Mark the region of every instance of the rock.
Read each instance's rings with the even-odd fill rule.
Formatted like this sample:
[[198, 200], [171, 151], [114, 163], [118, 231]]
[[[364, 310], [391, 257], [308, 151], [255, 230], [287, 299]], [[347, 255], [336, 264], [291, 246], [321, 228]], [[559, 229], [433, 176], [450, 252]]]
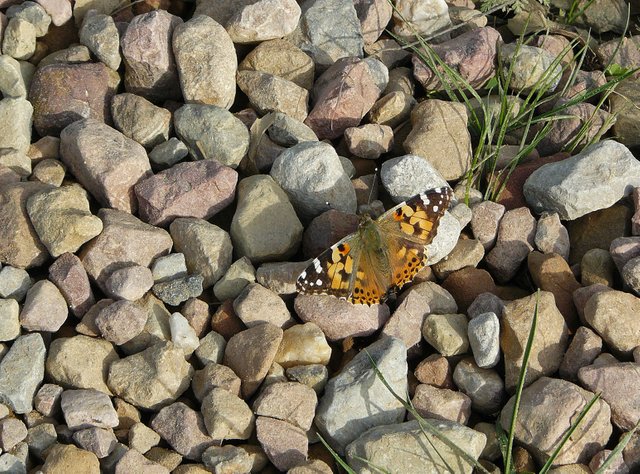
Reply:
[[71, 2], [67, 1], [47, 0], [38, 0], [37, 3], [42, 6], [45, 11], [51, 18], [51, 22], [56, 26], [60, 26], [67, 22], [72, 16]]
[[487, 254], [486, 263], [489, 269], [499, 283], [505, 283], [515, 276], [520, 265], [525, 259], [533, 248], [537, 222], [527, 207], [507, 211], [500, 221], [496, 246]]
[[273, 178], [283, 189], [287, 194], [298, 213], [304, 220], [308, 220], [318, 215], [329, 207], [346, 212], [354, 213], [356, 209], [355, 192], [333, 148], [325, 143], [304, 142], [285, 150], [275, 161], [270, 173]]
[[[315, 132], [319, 139], [333, 139], [341, 135], [347, 128], [357, 126], [379, 97], [388, 80], [388, 71], [384, 65], [376, 59], [370, 58], [362, 60], [356, 57], [346, 57], [335, 62], [321, 75], [315, 83], [313, 93], [315, 100], [314, 106], [304, 122]], [[336, 0], [321, 0], [327, 2]]]
[[226, 345], [226, 341], [223, 336], [214, 331], [210, 331], [199, 341], [199, 345], [196, 349], [196, 355], [201, 362], [206, 365], [212, 362], [218, 364], [222, 362]]
[[[502, 43], [500, 33], [492, 27], [485, 27], [471, 30], [444, 42], [434, 45], [432, 51], [435, 55], [472, 87], [479, 88], [495, 75], [496, 71], [495, 67], [498, 43]], [[428, 91], [445, 89], [440, 80], [441, 76], [448, 77], [441, 65], [433, 60], [438, 66], [438, 73], [434, 72], [418, 55], [412, 57], [414, 77]]]
[[35, 26], [30, 22], [24, 19], [17, 17], [10, 19], [3, 33], [4, 37], [2, 43], [2, 52], [18, 60], [26, 60], [32, 57], [36, 49], [36, 39], [37, 31]]
[[180, 99], [181, 95], [179, 78], [171, 42], [174, 30], [177, 25], [181, 25], [183, 21], [180, 17], [172, 15], [165, 10], [159, 9], [133, 17], [121, 39], [122, 54], [125, 65], [125, 88], [127, 92], [138, 94], [150, 100]]
[[601, 33], [611, 31], [618, 33], [623, 33], [626, 28], [626, 21], [625, 4], [620, 0], [596, 0], [586, 8], [580, 10], [581, 14], [576, 17], [577, 22], [583, 25], [597, 33]]
[[[189, 217], [181, 217], [175, 219], [170, 226], [170, 232], [176, 250], [184, 254], [188, 271], [203, 276], [202, 287], [208, 288], [221, 278], [231, 265], [232, 259], [232, 246], [230, 237], [224, 230], [202, 219]], [[199, 296], [190, 294], [186, 299], [190, 296]]]
[[613, 290], [611, 291], [603, 291], [593, 295], [587, 302], [584, 308], [584, 317], [587, 322], [615, 352], [628, 357], [635, 347], [640, 345], [640, 325], [635, 315], [640, 309], [640, 299], [628, 293]]
[[640, 294], [640, 257], [635, 257], [627, 262], [624, 266], [621, 273], [622, 278], [625, 284], [629, 286], [637, 295]]
[[128, 436], [129, 446], [143, 454], [147, 453], [152, 447], [157, 446], [160, 441], [160, 436], [151, 429], [142, 423], [139, 422], [130, 427]]
[[32, 411], [32, 401], [38, 386], [43, 382], [44, 374], [45, 346], [41, 335], [36, 333], [19, 336], [0, 361], [0, 402], [4, 403], [13, 411], [18, 414], [24, 414]]
[[442, 260], [432, 266], [433, 271], [439, 279], [445, 279], [452, 273], [466, 267], [476, 267], [481, 261], [484, 256], [484, 247], [478, 240], [470, 239], [459, 239], [452, 251], [445, 260]]
[[[638, 146], [640, 142], [638, 139], [638, 132], [640, 132], [638, 128], [638, 122], [640, 115], [634, 105], [640, 100], [638, 93], [638, 86], [640, 79], [631, 77], [620, 82], [616, 89], [619, 92], [610, 101], [611, 106], [610, 110], [616, 117], [616, 121], [613, 125], [612, 130], [616, 137], [616, 140], [628, 147]], [[629, 42], [625, 39], [620, 39], [620, 46]]]
[[341, 58], [348, 57], [362, 57], [363, 51], [363, 39], [360, 24], [354, 4], [337, 0], [322, 0], [311, 2], [304, 2], [301, 6], [302, 13], [298, 24], [305, 26], [296, 30], [288, 39], [295, 44], [311, 57], [317, 68], [324, 69], [332, 65]]
[[613, 288], [616, 270], [614, 262], [609, 251], [597, 247], [586, 252], [583, 256], [580, 265], [581, 285], [588, 286], [596, 284], [602, 284]]
[[504, 68], [502, 74], [509, 72], [509, 88], [513, 91], [526, 94], [534, 90], [544, 89], [553, 92], [559, 84], [562, 74], [562, 66], [558, 63], [554, 64], [555, 58], [552, 54], [541, 48], [526, 45], [511, 43], [502, 46], [499, 53]]
[[23, 269], [5, 265], [0, 271], [0, 296], [4, 298], [10, 298], [20, 302], [22, 301], [33, 284], [28, 272]]
[[118, 345], [124, 344], [142, 332], [148, 317], [147, 313], [139, 306], [131, 301], [124, 300], [120, 300], [112, 303], [99, 311], [95, 319], [95, 324], [101, 334], [106, 340]]
[[192, 383], [192, 388], [197, 400], [201, 402], [210, 391], [215, 388], [221, 388], [239, 397], [241, 392], [241, 381], [230, 368], [214, 362], [206, 363], [204, 368], [195, 372]]
[[33, 110], [31, 103], [24, 98], [3, 98], [0, 102], [0, 148], [12, 148], [26, 153], [31, 139], [31, 130]]
[[122, 474], [130, 472], [143, 472], [153, 474], [169, 474], [169, 470], [159, 464], [148, 459], [135, 449], [130, 449], [120, 458], [115, 467], [115, 474]]
[[248, 405], [240, 398], [224, 389], [213, 387], [202, 400], [201, 410], [205, 426], [209, 434], [213, 439], [221, 441], [235, 439], [248, 439], [252, 434], [255, 419], [252, 412]]
[[42, 467], [42, 471], [51, 473], [67, 471], [71, 466], [81, 472], [89, 474], [100, 474], [100, 464], [95, 454], [89, 452], [78, 448], [70, 444], [54, 444], [49, 451]]
[[592, 364], [602, 351], [602, 339], [594, 331], [584, 326], [580, 326], [576, 331], [563, 358], [559, 371], [561, 377], [575, 383], [578, 379], [578, 373], [581, 368]]
[[43, 7], [35, 2], [27, 1], [17, 5], [11, 5], [6, 11], [6, 15], [8, 19], [15, 18], [20, 18], [30, 23], [35, 27], [36, 33], [36, 37], [41, 37], [46, 35], [51, 22], [51, 18]]
[[[180, 84], [185, 102], [191, 102], [215, 105], [229, 110], [235, 97], [235, 78], [237, 67], [237, 59], [232, 40], [226, 30], [218, 23], [208, 16], [198, 15], [186, 22], [177, 24], [174, 30], [172, 38], [172, 44], [180, 80]], [[200, 72], [204, 69], [212, 73], [204, 75]]]
[[[549, 211], [558, 213], [561, 219], [572, 220], [591, 212], [608, 207], [630, 192], [631, 187], [640, 185], [640, 167], [636, 166], [628, 149], [623, 145], [614, 141], [604, 141], [588, 147], [580, 153], [560, 162], [544, 165], [532, 174], [526, 182], [524, 188], [525, 197], [536, 212]], [[587, 188], [583, 187], [586, 182], [592, 183]], [[588, 188], [588, 194], [581, 191]], [[603, 172], [608, 179], [603, 179]]]
[[66, 170], [60, 161], [52, 159], [44, 159], [34, 166], [31, 175], [31, 180], [37, 181], [57, 187], [61, 186], [64, 179]]
[[448, 6], [443, 0], [431, 0], [423, 1], [418, 4], [405, 0], [401, 0], [397, 4], [394, 10], [393, 19], [393, 33], [401, 37], [406, 40], [410, 39], [414, 39], [417, 35], [426, 37], [437, 36], [437, 33], [449, 27], [451, 23], [448, 11]]
[[57, 286], [72, 312], [75, 316], [82, 317], [95, 302], [89, 279], [80, 259], [71, 253], [64, 253], [53, 262], [49, 268], [49, 279]]
[[115, 299], [125, 299], [130, 301], [134, 301], [142, 298], [147, 291], [153, 286], [153, 277], [151, 271], [146, 267], [135, 265], [114, 270], [109, 276], [105, 282], [105, 287], [109, 296]]
[[505, 368], [505, 383], [507, 391], [512, 391], [518, 382], [524, 352], [522, 348], [525, 347], [531, 330], [531, 323], [537, 305], [537, 327], [533, 341], [524, 384], [526, 386], [543, 376], [555, 373], [560, 366], [568, 341], [569, 332], [565, 321], [555, 304], [553, 295], [549, 292], [542, 291], [536, 294], [507, 303], [502, 314], [501, 339], [501, 347], [504, 354]]
[[56, 416], [60, 410], [60, 398], [63, 388], [57, 384], [45, 383], [38, 390], [34, 399], [34, 408], [41, 414], [46, 417]]
[[114, 96], [111, 102], [111, 113], [114, 123], [114, 127], [128, 137], [139, 143], [147, 149], [152, 148], [168, 140], [171, 123], [171, 114], [167, 109], [156, 106], [143, 97], [135, 94], [123, 93]]
[[[278, 260], [290, 258], [298, 250], [302, 237], [303, 228], [287, 195], [277, 183], [278, 178], [273, 179], [269, 176], [257, 175], [243, 179], [238, 186], [238, 205], [232, 220], [230, 232], [237, 252], [241, 256], [249, 258], [253, 262], [260, 262], [277, 259]], [[311, 180], [310, 176], [302, 183], [286, 183], [296, 187], [290, 191], [302, 195], [302, 188]], [[285, 171], [283, 164], [282, 173], [295, 173], [295, 170]], [[291, 181], [305, 177], [291, 176]], [[287, 180], [284, 176], [280, 179]]]
[[446, 388], [453, 389], [452, 368], [447, 358], [444, 357], [438, 354], [432, 354], [421, 361], [417, 366], [414, 372], [416, 379], [421, 383], [440, 388]]
[[9, 451], [20, 442], [24, 440], [27, 436], [27, 429], [23, 422], [16, 418], [5, 418], [0, 420], [0, 447], [5, 451]]
[[276, 467], [282, 471], [287, 470], [306, 461], [308, 448], [308, 441], [305, 432], [296, 426], [281, 420], [261, 416], [256, 419], [256, 432], [257, 438], [269, 459]]
[[486, 251], [490, 250], [495, 244], [497, 237], [500, 222], [505, 212], [505, 207], [501, 204], [490, 201], [484, 201], [471, 207], [473, 214], [471, 221], [471, 229], [475, 238], [481, 243]]
[[102, 339], [88, 337], [84, 335], [77, 335], [72, 337], [61, 337], [52, 341], [46, 361], [46, 374], [49, 379], [62, 386], [78, 389], [94, 389], [112, 395], [106, 384], [109, 367], [120, 359], [112, 344]]
[[119, 49], [120, 43], [119, 33], [113, 18], [109, 15], [90, 10], [84, 17], [79, 33], [80, 43], [85, 45], [94, 53], [96, 57], [110, 68], [115, 71], [119, 68], [121, 61]]
[[91, 213], [87, 193], [81, 186], [74, 185], [50, 189], [45, 189], [29, 197], [26, 204], [27, 213], [41, 242], [46, 246], [50, 254], [55, 258], [67, 252], [74, 253], [85, 243], [100, 234], [103, 228], [103, 222]]
[[213, 289], [215, 297], [220, 301], [231, 299], [235, 299], [244, 289], [249, 284], [255, 282], [255, 270], [249, 258], [245, 256], [233, 262], [223, 277], [214, 285]]
[[331, 348], [328, 344], [324, 334], [316, 324], [310, 322], [300, 325], [296, 325], [284, 330], [283, 337], [275, 357], [275, 362], [286, 368], [293, 367], [298, 365], [315, 364], [328, 365], [331, 354]]
[[[103, 224], [103, 230], [101, 234], [85, 246], [80, 254], [80, 259], [89, 276], [104, 290], [104, 282], [115, 269], [134, 264], [145, 267], [149, 266], [154, 259], [169, 252], [173, 244], [172, 238], [165, 230], [146, 224], [127, 212], [111, 209], [102, 209], [97, 213]], [[126, 241], [126, 245], [121, 244]]]
[[251, 283], [242, 291], [234, 301], [233, 307], [238, 316], [248, 328], [262, 324], [267, 322], [282, 328], [291, 326], [294, 322], [283, 300], [277, 295], [271, 291], [256, 283]]
[[258, 416], [268, 417], [288, 422], [305, 431], [307, 431], [311, 428], [317, 403], [317, 397], [312, 388], [297, 382], [281, 382], [272, 384], [266, 387], [255, 400], [253, 405], [255, 414]]
[[242, 380], [242, 392], [244, 399], [256, 391], [258, 387], [265, 377], [274, 359], [283, 336], [282, 329], [269, 323], [265, 323], [240, 332], [229, 339], [225, 351], [224, 364], [231, 368]]
[[0, 341], [11, 341], [17, 338], [20, 334], [19, 307], [18, 302], [14, 299], [10, 298], [8, 299], [0, 299]]
[[467, 334], [475, 362], [481, 368], [491, 368], [497, 365], [500, 360], [500, 324], [498, 316], [493, 312], [487, 312], [475, 316], [469, 321], [467, 329]]
[[224, 446], [211, 446], [203, 453], [202, 460], [204, 464], [208, 469], [202, 472], [225, 472], [242, 474], [249, 473], [252, 467], [252, 460], [247, 451], [239, 447], [230, 445]]
[[285, 36], [294, 31], [300, 18], [301, 10], [297, 3], [293, 0], [263, 0], [255, 3], [251, 3], [238, 9], [225, 25], [226, 30], [234, 43], [255, 43]]
[[5, 98], [26, 99], [27, 95], [27, 86], [21, 70], [21, 63], [7, 54], [0, 56], [0, 90]]
[[453, 381], [460, 391], [465, 394], [470, 398], [473, 410], [483, 414], [490, 415], [499, 411], [503, 404], [503, 399], [505, 395], [504, 383], [500, 375], [497, 371], [490, 369], [478, 367], [474, 362], [472, 358], [465, 358], [457, 364], [453, 373]]
[[236, 168], [245, 156], [249, 148], [249, 132], [244, 124], [236, 117], [223, 107], [205, 104], [186, 104], [175, 111], [173, 120], [177, 135], [189, 148], [191, 155], [199, 159], [214, 160], [232, 168]]
[[368, 115], [371, 122], [392, 127], [396, 127], [409, 120], [412, 110], [417, 103], [414, 97], [399, 91], [395, 91], [387, 94], [378, 99], [371, 108]]
[[[543, 377], [523, 390], [515, 430], [516, 439], [525, 446], [538, 463], [544, 463], [554, 451], [566, 431], [574, 422], [575, 418], [595, 394], [564, 380]], [[576, 429], [577, 433], [564, 446], [563, 450], [555, 459], [558, 464], [585, 463], [600, 449], [606, 445], [612, 430], [610, 419], [611, 411], [608, 404], [603, 400], [597, 400], [594, 405], [587, 413], [583, 422]], [[510, 426], [514, 402], [513, 396], [503, 408], [499, 420], [503, 428]]]
[[386, 304], [369, 306], [363, 305], [356, 305], [329, 295], [298, 295], [294, 302], [295, 312], [302, 321], [315, 323], [322, 331], [329, 340], [339, 340], [350, 336], [357, 337], [370, 335], [383, 326], [389, 318], [389, 308]]
[[153, 148], [149, 154], [150, 161], [161, 169], [168, 168], [186, 158], [189, 152], [185, 144], [176, 137], [172, 137], [168, 141], [161, 143]]
[[[134, 187], [139, 207], [140, 216], [142, 220], [156, 226], [165, 226], [177, 217], [195, 217], [207, 220], [229, 205], [233, 200], [237, 179], [237, 173], [230, 168], [222, 165], [214, 160], [203, 160], [203, 161], [179, 163], [169, 169], [139, 181]], [[187, 189], [184, 185], [185, 181], [191, 184]]]
[[183, 350], [185, 357], [189, 357], [199, 346], [200, 342], [193, 328], [189, 324], [186, 318], [180, 312], [176, 312], [171, 314], [169, 321], [171, 333], [171, 340], [175, 346]]
[[151, 427], [155, 431], [175, 450], [189, 460], [200, 460], [206, 449], [217, 442], [207, 434], [201, 413], [194, 410], [181, 402], [176, 402], [161, 409], [151, 422]]
[[466, 353], [469, 345], [469, 341], [467, 337], [467, 319], [465, 315], [461, 314], [428, 314], [424, 320], [422, 328], [422, 334], [425, 340], [441, 354], [445, 356], [449, 356]]
[[393, 129], [387, 125], [369, 124], [356, 127], [347, 128], [344, 133], [345, 141], [348, 148], [351, 153], [358, 157], [368, 159], [377, 159], [383, 154], [390, 151], [393, 141]]
[[154, 282], [163, 282], [182, 277], [187, 276], [188, 272], [184, 254], [180, 253], [171, 253], [169, 254], [155, 259], [151, 268]]
[[117, 89], [119, 78], [115, 72], [102, 63], [62, 63], [46, 65], [37, 69], [32, 80], [29, 95], [29, 99], [33, 105], [34, 111], [33, 119], [35, 129], [41, 136], [50, 135], [59, 135], [64, 128], [81, 119], [93, 119], [100, 123], [106, 128], [111, 121], [111, 117], [109, 104]]
[[465, 311], [479, 295], [488, 292], [495, 293], [497, 289], [494, 281], [490, 274], [485, 270], [472, 267], [465, 267], [450, 274], [442, 284], [443, 288], [449, 292], [459, 303], [459, 307], [461, 311]]
[[467, 314], [470, 319], [473, 319], [487, 312], [492, 312], [501, 318], [505, 303], [499, 297], [492, 293], [486, 293], [479, 294], [467, 309]]
[[554, 253], [558, 254], [568, 262], [569, 258], [570, 243], [567, 229], [561, 223], [558, 213], [543, 213], [538, 220], [534, 239], [535, 245], [542, 253]]
[[105, 428], [115, 428], [119, 423], [117, 414], [108, 395], [102, 392], [92, 389], [81, 389], [79, 390], [64, 390], [61, 396], [61, 407], [64, 418], [67, 425], [71, 430], [78, 430], [92, 427]]
[[[445, 445], [434, 435], [420, 426], [418, 420], [374, 427], [349, 444], [346, 450], [347, 462], [353, 469], [365, 473], [371, 463], [384, 470], [394, 469], [398, 472], [435, 472], [444, 465], [455, 465], [460, 473], [470, 474], [474, 468], [467, 460], [462, 458], [459, 451]], [[486, 435], [455, 422], [435, 420], [426, 420], [436, 430], [457, 446], [465, 446], [465, 451], [473, 460], [478, 459], [486, 443]]]
[[468, 422], [471, 411], [471, 399], [463, 393], [443, 388], [439, 388], [429, 385], [421, 384], [416, 386], [414, 395], [411, 402], [418, 414], [424, 419], [444, 420], [457, 422], [464, 425]]
[[150, 164], [144, 148], [136, 142], [126, 137], [114, 129], [93, 119], [78, 120], [67, 127], [61, 132], [61, 152], [63, 162], [86, 189], [105, 207], [109, 207], [129, 212], [135, 212], [137, 208], [134, 192], [134, 185], [141, 179], [151, 174]]
[[374, 369], [375, 365], [391, 388], [395, 393], [406, 393], [406, 348], [400, 340], [388, 336], [368, 346], [367, 351], [362, 351], [343, 367], [342, 371], [328, 382], [317, 409], [315, 423], [324, 438], [339, 452], [344, 452], [348, 445], [368, 429], [381, 424], [397, 423], [404, 419], [405, 412], [404, 408], [381, 381]]
[[194, 369], [184, 359], [184, 354], [181, 348], [176, 347], [172, 344], [167, 342], [154, 345], [143, 351], [113, 363], [109, 366], [108, 385], [114, 394], [139, 407], [150, 409], [155, 409], [174, 401], [187, 389]]
[[272, 39], [272, 40], [261, 42], [245, 57], [238, 67], [239, 71], [249, 70], [250, 71], [258, 71], [280, 77], [285, 80], [290, 81], [307, 90], [311, 89], [313, 85], [315, 66], [311, 58], [299, 48], [288, 41], [284, 39]]
[[68, 312], [66, 301], [55, 285], [48, 280], [44, 279], [37, 282], [28, 290], [23, 308], [20, 314], [20, 325], [28, 331], [36, 331], [55, 332], [60, 328], [67, 318]]

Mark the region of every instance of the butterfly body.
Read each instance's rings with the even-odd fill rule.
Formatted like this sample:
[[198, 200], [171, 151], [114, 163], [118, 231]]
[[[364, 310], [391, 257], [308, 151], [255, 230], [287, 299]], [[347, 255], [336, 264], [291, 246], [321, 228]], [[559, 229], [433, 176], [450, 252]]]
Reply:
[[299, 292], [310, 294], [330, 294], [357, 304], [376, 304], [382, 302], [390, 292], [398, 289], [412, 280], [417, 272], [427, 264], [426, 247], [434, 238], [440, 219], [448, 206], [453, 194], [450, 188], [444, 186], [416, 196], [396, 206], [374, 220], [368, 216], [363, 217], [356, 232], [346, 237], [321, 254], [299, 275], [296, 286]]

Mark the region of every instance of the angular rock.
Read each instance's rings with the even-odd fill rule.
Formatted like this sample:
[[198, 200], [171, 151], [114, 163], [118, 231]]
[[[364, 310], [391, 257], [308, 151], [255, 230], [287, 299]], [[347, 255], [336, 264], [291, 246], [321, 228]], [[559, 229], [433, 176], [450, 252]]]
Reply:
[[89, 281], [88, 276], [79, 258], [75, 255], [71, 253], [64, 253], [54, 261], [49, 268], [49, 280], [53, 282], [58, 288], [62, 294], [71, 310], [75, 316], [80, 317], [96, 302]]
[[181, 402], [177, 402], [163, 408], [158, 413], [153, 419], [150, 426], [174, 449], [180, 454], [191, 460], [200, 460], [204, 451], [210, 446], [217, 442], [207, 434], [201, 413], [194, 410]]
[[171, 122], [171, 113], [167, 109], [156, 106], [141, 96], [129, 93], [124, 93], [114, 96], [111, 102], [111, 112], [115, 128], [122, 132], [125, 136], [134, 140], [148, 149], [167, 141], [169, 137]]
[[253, 413], [247, 404], [239, 397], [222, 388], [215, 388], [214, 386], [202, 400], [201, 410], [204, 422], [210, 436], [214, 439], [221, 441], [235, 439], [248, 439], [251, 435], [253, 431], [254, 419]]
[[24, 305], [20, 314], [20, 322], [21, 326], [29, 331], [36, 331], [55, 332], [60, 328], [67, 318], [68, 312], [66, 301], [56, 286], [47, 279], [36, 282], [27, 293]]
[[64, 418], [67, 425], [71, 430], [78, 430], [92, 427], [105, 428], [115, 428], [119, 423], [117, 414], [108, 395], [102, 392], [92, 389], [81, 389], [79, 390], [65, 390], [61, 396], [61, 407]]
[[13, 411], [18, 414], [25, 414], [32, 410], [32, 402], [38, 386], [42, 383], [44, 376], [45, 348], [42, 336], [36, 333], [21, 336], [16, 339], [9, 350], [0, 361], [0, 402], [4, 403]]
[[86, 45], [95, 55], [99, 60], [115, 71], [119, 68], [121, 60], [119, 48], [120, 44], [120, 40], [118, 30], [114, 21], [110, 15], [99, 13], [95, 11], [89, 11], [84, 17], [79, 33], [80, 43]]
[[630, 355], [634, 348], [640, 345], [640, 322], [636, 316], [640, 308], [640, 298], [625, 292], [614, 290], [600, 292], [590, 297], [584, 309], [584, 317], [587, 322], [615, 352], [626, 356]]

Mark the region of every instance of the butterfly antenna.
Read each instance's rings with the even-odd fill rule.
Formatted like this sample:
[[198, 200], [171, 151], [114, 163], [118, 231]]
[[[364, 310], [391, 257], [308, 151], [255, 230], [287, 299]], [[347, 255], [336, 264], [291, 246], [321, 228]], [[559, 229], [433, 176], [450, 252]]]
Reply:
[[371, 204], [374, 190], [377, 184], [377, 181], [379, 169], [376, 167], [374, 171], [374, 174], [371, 186], [370, 192], [367, 203], [369, 205]]

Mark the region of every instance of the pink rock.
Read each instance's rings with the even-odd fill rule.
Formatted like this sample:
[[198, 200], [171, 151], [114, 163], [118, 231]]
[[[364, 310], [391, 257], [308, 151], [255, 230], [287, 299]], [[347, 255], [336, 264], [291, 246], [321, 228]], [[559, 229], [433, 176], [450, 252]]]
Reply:
[[214, 160], [201, 160], [201, 161], [178, 163], [169, 169], [138, 182], [135, 188], [141, 219], [149, 224], [161, 226], [170, 223], [175, 217], [196, 217], [204, 219], [208, 219], [229, 205], [234, 198], [238, 174], [235, 170], [225, 166]]
[[80, 259], [89, 276], [103, 289], [106, 278], [117, 268], [133, 264], [148, 267], [157, 257], [168, 254], [174, 244], [169, 233], [162, 229], [146, 224], [127, 212], [110, 209], [102, 209], [97, 213], [104, 225], [102, 233], [84, 246], [80, 254]]
[[281, 382], [269, 385], [263, 390], [253, 404], [254, 413], [259, 416], [265, 416], [285, 421], [292, 424], [307, 432], [311, 427], [315, 413], [317, 402], [317, 397], [315, 391], [311, 388], [298, 382]]
[[143, 472], [146, 474], [169, 474], [169, 470], [164, 466], [149, 459], [135, 449], [129, 449], [124, 456], [121, 457], [117, 463], [114, 470], [114, 474], [126, 474], [136, 472]]
[[30, 331], [38, 331], [55, 332], [60, 328], [67, 318], [68, 312], [66, 301], [56, 286], [48, 280], [39, 280], [28, 290], [24, 305], [20, 314], [20, 323], [22, 327]]
[[151, 426], [168, 444], [180, 454], [191, 460], [200, 460], [203, 452], [210, 446], [216, 444], [216, 441], [207, 434], [203, 419], [201, 414], [181, 402], [177, 402], [161, 409], [152, 421]]
[[109, 295], [116, 299], [125, 299], [130, 301], [134, 301], [142, 298], [147, 291], [153, 286], [154, 282], [152, 273], [149, 268], [137, 265], [133, 265], [117, 269], [111, 273], [105, 282], [105, 287]]
[[148, 315], [141, 307], [134, 303], [126, 300], [119, 300], [102, 309], [96, 316], [95, 323], [104, 338], [109, 341], [117, 345], [121, 345], [130, 340], [142, 332], [147, 321]]
[[419, 344], [422, 339], [421, 329], [424, 318], [431, 311], [429, 306], [418, 292], [408, 292], [406, 297], [399, 303], [382, 331], [383, 334], [402, 339], [408, 349], [409, 349]]
[[497, 236], [499, 223], [505, 212], [505, 206], [491, 201], [484, 201], [472, 207], [473, 216], [471, 222], [471, 228], [474, 236], [483, 246], [486, 251], [490, 250], [494, 246]]
[[350, 336], [359, 337], [371, 335], [386, 323], [390, 315], [389, 307], [385, 304], [369, 306], [365, 305], [356, 305], [329, 295], [297, 295], [294, 304], [295, 312], [302, 321], [314, 323], [320, 327], [328, 339], [333, 341], [343, 339]]
[[353, 2], [361, 27], [362, 34], [365, 45], [374, 43], [384, 31], [390, 21], [393, 11], [393, 7], [391, 3], [386, 0], [354, 0]]
[[304, 123], [314, 131], [320, 140], [327, 138], [332, 139], [341, 135], [347, 128], [357, 126], [381, 95], [381, 91], [378, 87], [375, 76], [368, 62], [354, 57], [347, 57], [337, 61], [319, 77], [314, 88], [315, 104]]
[[52, 22], [55, 26], [61, 26], [72, 18], [72, 8], [70, 0], [36, 0], [36, 3], [42, 6], [47, 13], [51, 16]]
[[308, 441], [305, 431], [287, 422], [267, 417], [259, 416], [256, 421], [256, 433], [258, 440], [271, 462], [281, 471], [286, 471], [306, 461], [308, 450]]
[[573, 292], [573, 300], [579, 316], [581, 323], [585, 325], [587, 324], [584, 314], [584, 309], [589, 299], [594, 295], [602, 291], [613, 291], [613, 289], [603, 284], [598, 283], [577, 289]]
[[134, 185], [140, 180], [151, 174], [150, 163], [145, 150], [140, 144], [126, 137], [121, 133], [105, 124], [93, 119], [78, 120], [67, 127], [61, 132], [61, 147], [62, 161], [81, 184], [89, 192], [104, 206], [132, 213], [136, 211], [137, 205], [134, 193]]
[[177, 69], [171, 43], [173, 31], [176, 26], [183, 23], [182, 19], [169, 13], [161, 8], [151, 12], [136, 16], [129, 24], [121, 39], [121, 46], [123, 58], [126, 66], [125, 73], [125, 85], [126, 91], [140, 95], [150, 100], [177, 99], [181, 98], [181, 92]]
[[61, 130], [71, 123], [81, 119], [90, 118], [107, 123], [111, 123], [110, 105], [111, 99], [115, 94], [119, 80], [115, 72], [102, 63], [57, 63], [36, 69], [29, 91], [29, 99], [34, 107], [33, 125], [41, 136], [60, 134]]
[[54, 261], [54, 262], [49, 268], [49, 278], [58, 288], [62, 294], [74, 315], [78, 317], [83, 316], [86, 312], [95, 302], [95, 298], [92, 291], [87, 274], [79, 258], [75, 255], [71, 253], [64, 253]]
[[[463, 79], [470, 83], [472, 87], [480, 87], [491, 77], [495, 74], [497, 46], [502, 40], [499, 32], [490, 27], [474, 29], [446, 42], [433, 46], [434, 53], [438, 56], [450, 67], [458, 72]], [[412, 60], [414, 68], [414, 77], [428, 90], [443, 90], [438, 77], [419, 57], [414, 55]]]
[[330, 209], [313, 219], [305, 230], [303, 237], [303, 252], [306, 258], [312, 258], [317, 257], [320, 253], [351, 233], [357, 230], [359, 219], [357, 215], [348, 213], [333, 209]]
[[61, 396], [61, 406], [67, 426], [73, 430], [76, 430], [90, 427], [113, 428], [117, 426], [119, 422], [117, 414], [108, 395], [95, 389], [81, 389], [77, 390], [65, 390]]
[[461, 392], [444, 388], [440, 388], [425, 384], [421, 384], [416, 387], [415, 393], [412, 399], [412, 403], [420, 415], [425, 418], [448, 420], [463, 424], [467, 423], [471, 414], [471, 399], [466, 395]]
[[640, 237], [618, 237], [612, 241], [609, 249], [611, 256], [619, 271], [621, 272], [626, 263], [632, 259], [640, 256]]

